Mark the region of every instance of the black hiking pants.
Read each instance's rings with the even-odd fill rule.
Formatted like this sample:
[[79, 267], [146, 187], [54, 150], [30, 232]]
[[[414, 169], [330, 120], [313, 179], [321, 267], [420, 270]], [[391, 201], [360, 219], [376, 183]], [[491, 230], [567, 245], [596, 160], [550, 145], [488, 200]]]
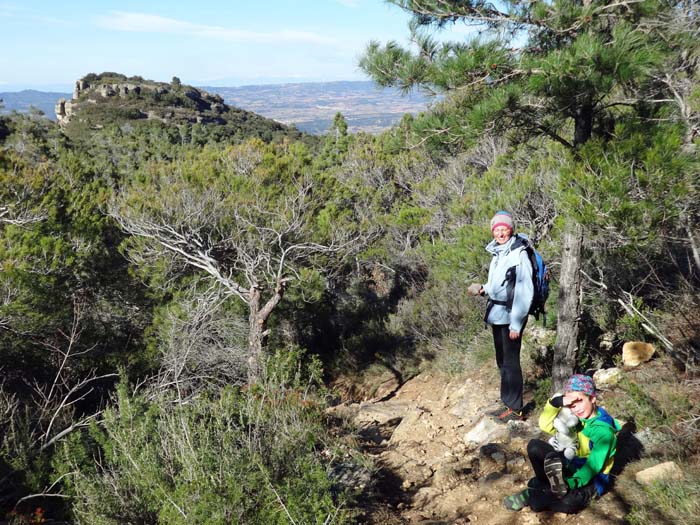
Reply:
[[538, 512], [546, 510], [571, 514], [576, 513], [584, 509], [597, 494], [595, 487], [593, 483], [580, 488], [570, 489], [564, 497], [558, 498], [551, 492], [549, 481], [545, 473], [544, 466], [545, 458], [550, 455], [558, 455], [565, 466], [567, 461], [561, 452], [557, 452], [549, 443], [538, 439], [532, 439], [528, 444], [527, 450], [535, 475], [528, 483], [528, 503], [533, 511]]
[[520, 361], [520, 354], [524, 325], [520, 337], [514, 341], [509, 338], [509, 325], [492, 325], [493, 336], [496, 355], [496, 362], [500, 372], [500, 394], [502, 402], [508, 407], [517, 412], [521, 411], [523, 407], [523, 376]]

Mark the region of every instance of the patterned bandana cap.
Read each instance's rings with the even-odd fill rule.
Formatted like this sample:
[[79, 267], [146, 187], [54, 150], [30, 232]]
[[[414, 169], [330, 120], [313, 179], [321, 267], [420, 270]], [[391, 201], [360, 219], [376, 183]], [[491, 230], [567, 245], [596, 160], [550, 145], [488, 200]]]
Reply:
[[509, 212], [505, 211], [498, 211], [491, 220], [490, 224], [491, 226], [491, 232], [497, 227], [502, 226], [508, 227], [512, 232], [514, 229], [514, 222], [512, 216]]
[[592, 378], [588, 376], [580, 374], [575, 374], [568, 379], [564, 389], [565, 392], [581, 392], [589, 396], [595, 395], [595, 386]]

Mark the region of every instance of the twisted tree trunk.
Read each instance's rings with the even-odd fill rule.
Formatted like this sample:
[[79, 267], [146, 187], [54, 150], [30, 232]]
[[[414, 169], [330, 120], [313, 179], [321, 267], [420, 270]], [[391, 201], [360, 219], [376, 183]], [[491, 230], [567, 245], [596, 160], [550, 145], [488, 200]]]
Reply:
[[249, 320], [249, 328], [248, 341], [249, 345], [248, 366], [248, 382], [251, 384], [257, 381], [260, 377], [262, 365], [262, 356], [266, 325], [266, 318], [260, 316], [260, 302], [261, 296], [260, 289], [256, 287], [251, 287], [248, 296]]
[[248, 341], [249, 345], [248, 368], [248, 379], [251, 384], [259, 380], [262, 372], [263, 356], [264, 347], [266, 338], [269, 334], [268, 321], [272, 312], [282, 299], [289, 279], [287, 278], [279, 278], [276, 283], [275, 290], [271, 297], [262, 306], [261, 290], [256, 283], [251, 287], [247, 295], [247, 303], [249, 310], [249, 328]]
[[579, 329], [581, 276], [580, 272], [581, 266], [582, 228], [580, 224], [571, 224], [567, 229], [563, 238], [562, 262], [558, 300], [558, 312], [557, 335], [554, 349], [552, 377], [552, 384], [553, 392], [562, 392], [567, 379], [574, 372]]

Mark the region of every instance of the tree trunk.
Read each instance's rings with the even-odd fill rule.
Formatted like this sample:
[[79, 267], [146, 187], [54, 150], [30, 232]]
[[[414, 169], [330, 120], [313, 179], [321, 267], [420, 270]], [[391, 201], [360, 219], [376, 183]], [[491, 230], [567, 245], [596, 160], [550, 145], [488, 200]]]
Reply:
[[558, 300], [558, 312], [557, 335], [554, 349], [552, 379], [553, 392], [561, 392], [569, 376], [574, 372], [579, 328], [581, 276], [580, 272], [581, 266], [582, 228], [580, 224], [569, 224], [563, 238], [562, 262]]
[[591, 138], [593, 130], [593, 120], [594, 110], [593, 105], [589, 103], [585, 103], [577, 109], [574, 119], [575, 128], [574, 129], [574, 146], [578, 146], [585, 143]]
[[249, 345], [248, 368], [248, 382], [252, 383], [258, 380], [262, 371], [262, 358], [263, 344], [265, 329], [265, 320], [260, 318], [260, 291], [257, 287], [252, 287], [249, 293], [249, 299], [248, 303], [249, 309], [249, 330], [248, 341]]
[[261, 290], [256, 286], [251, 287], [248, 296], [249, 318], [249, 334], [248, 338], [249, 348], [249, 353], [248, 362], [249, 368], [248, 372], [249, 382], [255, 382], [260, 376], [262, 372], [263, 354], [265, 339], [269, 332], [267, 328], [267, 323], [271, 314], [283, 297], [288, 279], [282, 278], [277, 281], [275, 291], [263, 306], [261, 306]]

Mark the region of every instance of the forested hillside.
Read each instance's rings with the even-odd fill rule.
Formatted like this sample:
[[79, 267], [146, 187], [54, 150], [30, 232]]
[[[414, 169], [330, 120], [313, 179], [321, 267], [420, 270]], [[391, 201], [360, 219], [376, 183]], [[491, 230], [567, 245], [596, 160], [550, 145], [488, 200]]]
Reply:
[[[92, 524], [361, 523], [367, 488], [348, 483], [343, 473], [358, 467], [373, 472], [371, 461], [326, 415], [327, 406], [377, 389], [377, 378], [388, 372], [398, 386], [427, 368], [454, 378], [473, 354], [487, 352], [481, 300], [466, 295], [467, 283], [485, 281], [490, 218], [497, 209], [509, 209], [549, 261], [553, 275], [546, 327], [556, 331], [556, 340], [546, 342], [528, 387], [542, 400], [568, 373], [618, 365], [623, 341], [651, 341], [667, 362], [675, 391], [622, 381], [618, 404], [673, 446], [665, 453], [682, 464], [687, 477], [682, 486], [658, 484], [628, 510], [632, 523], [692, 523], [700, 476], [700, 417], [686, 393], [697, 384], [700, 346], [700, 200], [698, 150], [700, 118], [699, 15], [697, 3], [660, 1], [504, 3], [502, 9], [479, 1], [391, 0], [415, 15], [412, 47], [376, 42], [369, 44], [360, 65], [379, 85], [440, 92], [440, 105], [380, 135], [352, 134], [339, 113], [330, 132], [317, 140], [250, 115], [229, 118], [225, 107], [212, 119], [186, 116], [204, 98], [174, 78], [167, 91], [132, 90], [123, 97], [76, 95], [80, 109], [61, 126], [31, 114], [0, 117], [0, 513], [13, 523], [41, 523], [43, 519]], [[467, 43], [438, 44], [432, 34], [445, 24], [479, 24], [482, 37]], [[84, 77], [88, 84], [134, 83], [134, 78], [112, 73]], [[164, 101], [179, 109], [165, 115]]]

